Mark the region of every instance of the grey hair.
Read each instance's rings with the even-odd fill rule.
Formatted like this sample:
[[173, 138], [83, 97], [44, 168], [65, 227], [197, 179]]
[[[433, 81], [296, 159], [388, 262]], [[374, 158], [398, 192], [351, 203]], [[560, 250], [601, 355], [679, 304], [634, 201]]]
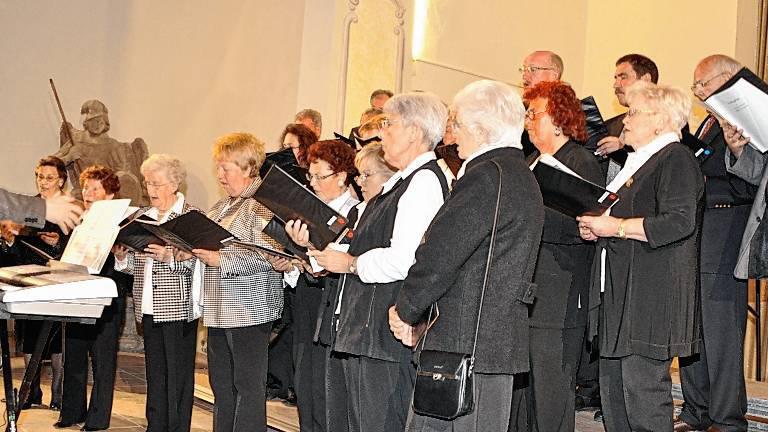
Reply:
[[320, 112], [316, 110], [312, 109], [304, 109], [296, 113], [294, 120], [299, 121], [305, 118], [310, 118], [312, 122], [317, 128], [322, 129], [322, 116]]
[[487, 80], [480, 80], [469, 84], [456, 94], [453, 101], [453, 109], [456, 113], [461, 128], [465, 128], [476, 137], [481, 147], [492, 144], [502, 144], [521, 149], [521, 137], [524, 125], [525, 109], [519, 95], [511, 86], [497, 81]]
[[425, 141], [429, 145], [429, 149], [433, 150], [444, 134], [448, 113], [447, 109], [438, 96], [428, 92], [409, 92], [396, 95], [389, 99], [385, 104], [383, 108], [385, 113], [394, 113], [400, 115], [404, 126], [408, 126], [412, 125], [422, 130]]
[[721, 54], [715, 54], [704, 58], [699, 63], [697, 68], [701, 68], [705, 67], [710, 68], [714, 72], [727, 74], [730, 77], [736, 74], [743, 66], [736, 60], [728, 56]]
[[627, 102], [631, 106], [633, 101], [638, 97], [644, 97], [653, 110], [666, 116], [668, 120], [668, 127], [671, 132], [676, 132], [679, 138], [682, 136], [680, 130], [684, 127], [687, 122], [691, 111], [692, 103], [688, 94], [679, 88], [667, 85], [657, 85], [646, 81], [638, 80], [627, 89], [626, 96]]
[[154, 172], [163, 171], [171, 182], [176, 184], [177, 189], [186, 181], [186, 169], [180, 160], [173, 156], [166, 154], [152, 154], [143, 162], [140, 168], [141, 175], [144, 175], [149, 172]]

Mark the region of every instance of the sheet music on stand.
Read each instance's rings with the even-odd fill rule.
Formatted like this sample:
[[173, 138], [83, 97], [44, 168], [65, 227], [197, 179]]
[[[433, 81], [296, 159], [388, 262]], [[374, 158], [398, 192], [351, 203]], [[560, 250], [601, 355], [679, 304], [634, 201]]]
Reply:
[[736, 126], [744, 131], [744, 135], [750, 138], [750, 145], [762, 153], [768, 152], [768, 118], [766, 114], [768, 110], [768, 85], [761, 79], [747, 68], [742, 68], [702, 103], [719, 117]]

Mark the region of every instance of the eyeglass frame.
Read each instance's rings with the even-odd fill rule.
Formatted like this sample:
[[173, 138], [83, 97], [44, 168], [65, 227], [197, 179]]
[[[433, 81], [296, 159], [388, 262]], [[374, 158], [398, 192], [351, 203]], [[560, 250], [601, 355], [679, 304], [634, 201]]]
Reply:
[[314, 179], [318, 181], [318, 182], [324, 180], [325, 180], [339, 173], [335, 172], [334, 172], [326, 175], [321, 175], [315, 174], [315, 175], [308, 173], [305, 174], [306, 179], [310, 182]]
[[362, 172], [356, 176], [355, 177], [355, 181], [359, 183], [365, 182], [368, 178], [374, 175], [386, 173], [388, 171], [374, 171], [368, 173]]
[[528, 108], [525, 112], [525, 118], [529, 120], [530, 121], [535, 121], [538, 114], [543, 114], [548, 113], [546, 109], [542, 111], [534, 111], [533, 108]]
[[638, 114], [642, 113], [649, 114], [656, 114], [659, 112], [658, 111], [643, 109], [634, 108], [630, 108], [626, 113], [626, 117], [633, 117]]
[[705, 88], [709, 83], [723, 75], [727, 74], [727, 72], [721, 72], [704, 81], [700, 80], [695, 81], [690, 87], [693, 92], [700, 88]]
[[541, 71], [547, 70], [549, 71], [553, 71], [556, 69], [555, 68], [551, 66], [547, 67], [543, 66], [527, 65], [522, 65], [522, 66], [518, 68], [519, 73], [523, 74], [524, 72], [535, 73]]
[[149, 187], [156, 188], [160, 188], [165, 186], [171, 184], [171, 182], [167, 182], [162, 184], [158, 184], [145, 181], [142, 182], [142, 184], [147, 188], [151, 188]]
[[389, 117], [385, 117], [379, 121], [379, 125], [380, 129], [387, 129], [394, 124], [401, 121], [403, 119], [393, 119]]
[[57, 180], [61, 178], [61, 176], [42, 176], [38, 174], [35, 174], [36, 179], [39, 181], [55, 182]]

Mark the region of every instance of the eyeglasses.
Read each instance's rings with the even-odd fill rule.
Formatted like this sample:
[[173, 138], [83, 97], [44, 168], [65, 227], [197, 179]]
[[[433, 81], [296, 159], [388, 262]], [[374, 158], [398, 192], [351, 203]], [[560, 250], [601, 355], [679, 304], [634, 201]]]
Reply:
[[537, 66], [529, 65], [522, 65], [518, 70], [521, 74], [526, 72], [531, 73], [535, 73], [539, 71], [548, 70], [556, 70], [552, 67]]
[[379, 123], [379, 127], [382, 129], [386, 129], [390, 127], [391, 125], [400, 121], [399, 119], [385, 118], [381, 119]]
[[61, 177], [57, 176], [50, 176], [36, 175], [37, 180], [42, 182], [43, 181], [49, 182], [53, 182], [59, 179]]
[[148, 188], [152, 187], [153, 188], [159, 188], [167, 185], [170, 183], [165, 183], [159, 184], [161, 183], [155, 183], [144, 181], [143, 184]]
[[530, 109], [526, 110], [525, 115], [528, 120], [534, 121], [537, 115], [542, 114], [547, 112], [546, 110], [540, 111], [536, 111], [532, 108], [528, 108]]
[[626, 117], [632, 117], [640, 113], [653, 114], [657, 113], [657, 111], [642, 109], [632, 108], [626, 113]]
[[359, 183], [365, 182], [368, 178], [372, 176], [378, 174], [382, 174], [386, 172], [384, 171], [379, 171], [365, 172], [365, 171], [355, 177], [355, 180]]
[[310, 183], [312, 180], [321, 181], [327, 179], [336, 174], [337, 173], [332, 173], [325, 175], [314, 174], [307, 173], [306, 176], [307, 179]]
[[718, 74], [717, 74], [709, 79], [704, 81], [700, 80], [696, 81], [692, 84], [690, 88], [694, 92], [700, 88], [704, 88], [705, 87], [711, 82], [717, 78], [721, 76], [726, 74], [726, 72], [722, 72]]

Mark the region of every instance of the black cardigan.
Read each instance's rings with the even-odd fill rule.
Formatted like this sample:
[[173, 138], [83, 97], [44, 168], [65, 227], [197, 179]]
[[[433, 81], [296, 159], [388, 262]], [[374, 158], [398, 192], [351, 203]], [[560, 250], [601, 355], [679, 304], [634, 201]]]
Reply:
[[623, 218], [644, 218], [643, 225], [648, 241], [622, 240], [615, 237], [600, 239], [599, 245], [607, 249], [605, 292], [600, 294], [599, 251], [595, 261], [590, 309], [590, 335], [599, 334], [600, 355], [606, 357], [619, 357], [634, 354], [665, 361], [675, 356], [687, 356], [698, 352], [701, 344], [698, 257], [704, 186], [698, 162], [687, 148], [676, 142], [663, 148], [649, 159], [618, 192], [620, 200], [612, 209], [611, 216]]
[[543, 201], [536, 180], [525, 162], [521, 149], [498, 148], [481, 155], [469, 162], [464, 175], [457, 181], [450, 197], [440, 209], [427, 232], [425, 242], [416, 251], [416, 262], [411, 268], [397, 299], [396, 307], [401, 319], [410, 323], [419, 322], [434, 301], [439, 304], [440, 316], [426, 337], [426, 349], [471, 353], [498, 189], [499, 174], [493, 160], [502, 167], [502, 192], [496, 240], [480, 324], [475, 367], [475, 372], [510, 374], [529, 371], [528, 334], [528, 304], [533, 301], [534, 289], [532, 278], [541, 236], [544, 217]]

